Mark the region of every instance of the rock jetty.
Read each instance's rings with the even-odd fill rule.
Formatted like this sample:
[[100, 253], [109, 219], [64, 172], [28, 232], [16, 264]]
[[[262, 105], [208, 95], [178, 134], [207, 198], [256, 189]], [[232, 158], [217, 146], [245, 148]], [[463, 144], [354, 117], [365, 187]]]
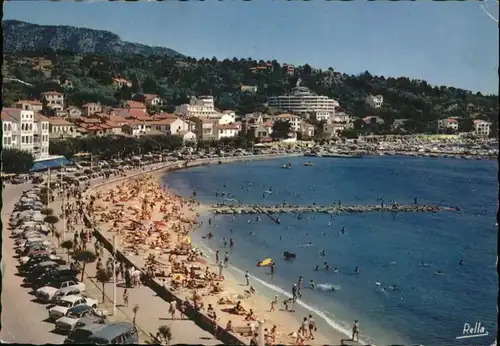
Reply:
[[240, 214], [291, 214], [314, 213], [323, 213], [327, 214], [342, 213], [386, 212], [431, 212], [433, 213], [447, 211], [459, 211], [459, 209], [454, 207], [448, 207], [433, 205], [384, 205], [338, 205], [318, 206], [314, 205], [310, 206], [276, 205], [243, 205], [235, 206], [218, 204], [211, 207], [211, 211], [217, 214], [229, 214], [233, 215]]

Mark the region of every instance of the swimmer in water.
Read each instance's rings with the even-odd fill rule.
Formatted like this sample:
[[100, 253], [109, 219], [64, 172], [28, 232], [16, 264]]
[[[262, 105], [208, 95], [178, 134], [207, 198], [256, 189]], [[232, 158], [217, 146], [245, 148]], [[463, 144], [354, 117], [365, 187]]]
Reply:
[[315, 289], [315, 284], [313, 280], [310, 280], [309, 285], [311, 289]]
[[439, 270], [435, 272], [435, 275], [443, 275], [443, 273]]
[[463, 260], [460, 260], [459, 263], [460, 266], [462, 266], [464, 262]]
[[336, 273], [340, 272], [339, 271], [338, 268], [334, 268], [333, 272], [334, 271]]
[[329, 266], [328, 262], [325, 261], [324, 264], [324, 268], [325, 270], [329, 270]]
[[315, 271], [319, 271], [319, 266], [317, 265], [314, 270]]
[[388, 287], [392, 290], [397, 290], [397, 286], [396, 285], [392, 285]]
[[325, 256], [326, 256], [325, 250], [323, 248], [320, 252], [320, 256], [324, 257]]
[[357, 265], [354, 271], [355, 274], [358, 274], [359, 272], [359, 268]]
[[345, 234], [345, 227], [342, 227], [341, 232], [341, 234]]

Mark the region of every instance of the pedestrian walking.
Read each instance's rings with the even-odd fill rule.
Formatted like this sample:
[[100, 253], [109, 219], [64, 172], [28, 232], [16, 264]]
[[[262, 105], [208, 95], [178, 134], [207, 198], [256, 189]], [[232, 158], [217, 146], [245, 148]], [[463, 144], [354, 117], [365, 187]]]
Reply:
[[245, 273], [246, 286], [247, 286], [251, 285], [249, 283], [249, 273], [247, 269]]
[[312, 340], [314, 340], [314, 336], [313, 332], [316, 332], [317, 330], [316, 324], [314, 319], [313, 319], [312, 315], [309, 315], [308, 323], [309, 333], [309, 338]]
[[176, 309], [176, 305], [177, 305], [175, 300], [173, 300], [170, 303], [169, 308], [169, 312], [171, 315], [171, 319], [173, 320], [177, 318], [175, 318], [177, 307]]
[[129, 296], [128, 289], [126, 288], [123, 293], [123, 296], [124, 306], [126, 306], [127, 308], [128, 304]]
[[355, 320], [352, 329], [352, 336], [351, 340], [354, 341], [359, 341], [359, 331], [360, 327], [358, 322], [359, 321]]
[[219, 262], [219, 276], [222, 276], [223, 268], [224, 268], [224, 264], [221, 262]]
[[297, 284], [294, 284], [292, 288], [292, 302], [295, 303], [297, 299]]

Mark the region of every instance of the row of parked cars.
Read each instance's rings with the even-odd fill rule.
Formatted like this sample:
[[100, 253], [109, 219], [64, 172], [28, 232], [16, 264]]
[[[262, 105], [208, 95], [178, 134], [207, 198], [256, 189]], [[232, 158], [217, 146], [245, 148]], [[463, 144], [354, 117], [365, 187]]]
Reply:
[[57, 255], [48, 237], [50, 231], [44, 223], [43, 206], [40, 200], [39, 189], [35, 188], [29, 191], [25, 191], [19, 200], [14, 206], [14, 210], [9, 219], [10, 236], [15, 239], [15, 251], [19, 261], [18, 270], [20, 275], [24, 276], [24, 285], [33, 289], [32, 294], [36, 295], [36, 301], [46, 305], [48, 315], [47, 322], [54, 322], [54, 331], [68, 336], [63, 343], [72, 344], [126, 344], [137, 343], [138, 339], [135, 327], [130, 322], [120, 322], [110, 323], [107, 318], [108, 312], [98, 308], [98, 301], [86, 295], [86, 285], [78, 280], [78, 267], [73, 264], [69, 265], [62, 257]]

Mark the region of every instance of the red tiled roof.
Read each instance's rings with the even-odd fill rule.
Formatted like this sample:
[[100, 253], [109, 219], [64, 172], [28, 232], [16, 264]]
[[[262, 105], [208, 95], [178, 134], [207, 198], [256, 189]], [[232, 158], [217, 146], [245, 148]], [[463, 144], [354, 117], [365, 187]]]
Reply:
[[241, 127], [236, 123], [231, 123], [229, 124], [220, 125], [219, 124], [218, 129], [226, 129], [231, 130], [229, 129], [236, 130], [237, 130]]
[[141, 102], [133, 101], [130, 100], [125, 102], [126, 106], [132, 109], [135, 108], [140, 108], [138, 109], [146, 108], [146, 106], [142, 103]]
[[447, 121], [449, 122], [456, 123], [457, 121], [457, 120], [452, 118], [448, 118]]
[[64, 119], [60, 118], [49, 118], [48, 120], [49, 124], [54, 125], [52, 126], [57, 126], [59, 125], [64, 126], [68, 126], [73, 125], [73, 124], [69, 122]]
[[158, 95], [154, 94], [144, 94], [144, 98], [147, 100], [152, 100], [159, 97]]

